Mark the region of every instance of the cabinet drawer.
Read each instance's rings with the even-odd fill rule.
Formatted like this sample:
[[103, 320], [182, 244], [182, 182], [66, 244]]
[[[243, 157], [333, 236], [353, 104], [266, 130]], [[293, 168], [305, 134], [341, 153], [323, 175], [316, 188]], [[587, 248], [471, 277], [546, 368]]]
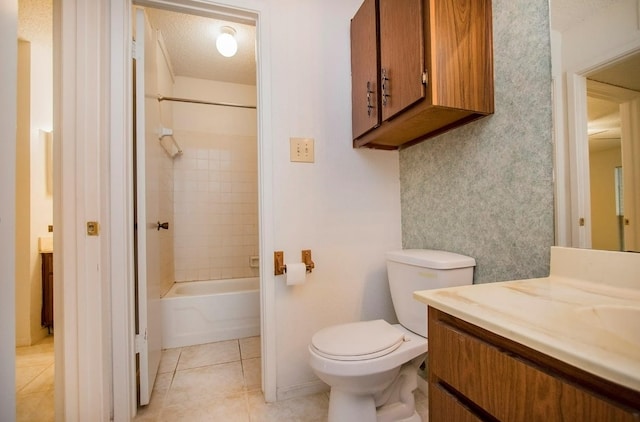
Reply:
[[[581, 386], [550, 373], [522, 358], [447, 323], [447, 319], [454, 318], [430, 308], [429, 329], [429, 351], [430, 389], [436, 390], [436, 385], [442, 385], [463, 401], [470, 401], [499, 421], [639, 421], [638, 414], [585, 389]], [[453, 420], [436, 413], [431, 421]], [[434, 405], [434, 410], [438, 409], [438, 405]]]
[[440, 385], [437, 384], [429, 390], [430, 402], [429, 406], [430, 420], [435, 422], [434, 415], [446, 415], [439, 420], [442, 420], [461, 422], [481, 422], [483, 421], [458, 401], [457, 398], [447, 391]]

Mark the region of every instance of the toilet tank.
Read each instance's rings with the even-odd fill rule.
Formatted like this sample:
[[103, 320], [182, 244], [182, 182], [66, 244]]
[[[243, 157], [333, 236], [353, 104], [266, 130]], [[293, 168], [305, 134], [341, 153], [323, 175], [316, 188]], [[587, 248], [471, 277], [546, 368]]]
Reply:
[[390, 290], [394, 308], [399, 322], [406, 328], [419, 335], [427, 338], [427, 320], [426, 305], [413, 299], [413, 292], [423, 290], [434, 289], [473, 284], [473, 268], [475, 264], [474, 258], [446, 251], [419, 249], [407, 249], [405, 250], [391, 251], [386, 253], [387, 268]]

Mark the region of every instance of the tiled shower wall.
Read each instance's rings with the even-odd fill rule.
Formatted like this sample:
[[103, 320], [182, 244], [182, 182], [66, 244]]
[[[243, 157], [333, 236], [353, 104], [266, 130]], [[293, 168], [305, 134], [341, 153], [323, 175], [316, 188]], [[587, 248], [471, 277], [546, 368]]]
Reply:
[[223, 135], [182, 131], [176, 131], [175, 135], [180, 141], [184, 154], [174, 160], [174, 215], [175, 223], [174, 240], [176, 282], [185, 281], [249, 277], [258, 275], [258, 269], [250, 266], [251, 256], [258, 256], [257, 145], [256, 136]]
[[[173, 135], [184, 152], [174, 160], [174, 238], [175, 282], [202, 280], [253, 277], [259, 275], [258, 262], [251, 257], [258, 257], [258, 222], [257, 117], [256, 110], [188, 103], [173, 103]], [[183, 98], [251, 105], [256, 103], [256, 87], [184, 77], [175, 77], [172, 95]]]

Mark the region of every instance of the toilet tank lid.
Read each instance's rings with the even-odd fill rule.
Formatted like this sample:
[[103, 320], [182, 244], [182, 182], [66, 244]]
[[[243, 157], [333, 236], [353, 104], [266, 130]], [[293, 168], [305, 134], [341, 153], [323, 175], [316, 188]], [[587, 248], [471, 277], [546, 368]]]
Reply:
[[467, 256], [447, 251], [423, 249], [406, 249], [404, 250], [390, 251], [385, 254], [387, 260], [390, 261], [434, 269], [455, 269], [471, 267], [476, 265], [475, 259]]

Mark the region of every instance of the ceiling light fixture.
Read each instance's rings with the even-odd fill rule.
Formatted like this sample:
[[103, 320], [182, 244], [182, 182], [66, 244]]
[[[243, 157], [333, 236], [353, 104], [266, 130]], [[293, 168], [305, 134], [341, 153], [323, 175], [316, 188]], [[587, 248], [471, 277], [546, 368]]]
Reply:
[[221, 31], [216, 40], [216, 47], [220, 54], [226, 57], [231, 57], [235, 55], [237, 51], [238, 47], [237, 42], [235, 38], [236, 31], [232, 28], [228, 26], [223, 26], [220, 31]]

